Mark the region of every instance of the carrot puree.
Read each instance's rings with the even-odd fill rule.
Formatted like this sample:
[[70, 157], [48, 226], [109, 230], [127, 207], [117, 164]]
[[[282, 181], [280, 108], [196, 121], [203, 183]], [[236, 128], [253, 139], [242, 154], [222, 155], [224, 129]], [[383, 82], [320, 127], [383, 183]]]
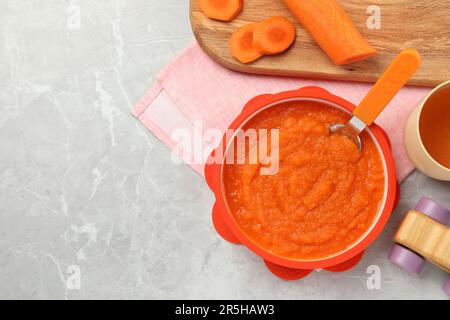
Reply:
[[381, 157], [374, 142], [365, 131], [362, 136], [364, 150], [360, 153], [352, 141], [346, 137], [335, 134], [329, 135], [328, 126], [334, 123], [344, 123], [350, 119], [349, 115], [338, 109], [313, 102], [289, 102], [264, 110], [253, 118], [245, 125], [243, 129], [279, 129], [279, 172], [274, 175], [260, 175], [259, 164], [224, 164], [224, 179], [225, 195], [231, 212], [238, 225], [247, 236], [264, 249], [276, 255], [291, 259], [308, 260], [325, 258], [341, 252], [359, 240], [373, 224], [383, 198], [385, 177]]

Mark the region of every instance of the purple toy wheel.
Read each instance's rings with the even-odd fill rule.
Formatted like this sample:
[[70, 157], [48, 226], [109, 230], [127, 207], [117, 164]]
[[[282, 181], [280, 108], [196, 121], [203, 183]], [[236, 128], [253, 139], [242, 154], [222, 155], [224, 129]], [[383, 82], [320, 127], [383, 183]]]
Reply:
[[446, 291], [447, 295], [449, 295], [450, 297], [450, 276], [449, 276], [444, 284], [443, 288], [442, 288], [445, 293]]
[[418, 275], [424, 267], [426, 260], [422, 257], [414, 252], [400, 245], [396, 244], [391, 251], [388, 258], [390, 261], [403, 269], [411, 273]]
[[449, 210], [443, 206], [436, 202], [428, 198], [424, 197], [419, 201], [419, 202], [416, 207], [415, 210], [419, 211], [425, 214], [431, 218], [444, 225], [447, 225], [450, 220], [450, 210]]

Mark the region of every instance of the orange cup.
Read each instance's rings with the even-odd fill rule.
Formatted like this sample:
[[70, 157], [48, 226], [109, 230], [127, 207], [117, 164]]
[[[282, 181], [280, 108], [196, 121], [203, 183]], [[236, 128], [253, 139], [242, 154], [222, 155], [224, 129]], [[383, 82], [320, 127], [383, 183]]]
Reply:
[[[439, 161], [437, 154], [441, 151], [440, 158], [450, 157], [450, 127], [450, 80], [435, 88], [412, 113], [405, 127], [404, 136], [405, 147], [410, 158], [418, 170], [430, 177], [445, 181], [450, 181], [450, 166], [448, 167]], [[447, 136], [443, 133], [446, 132]], [[441, 138], [440, 140], [435, 138]]]

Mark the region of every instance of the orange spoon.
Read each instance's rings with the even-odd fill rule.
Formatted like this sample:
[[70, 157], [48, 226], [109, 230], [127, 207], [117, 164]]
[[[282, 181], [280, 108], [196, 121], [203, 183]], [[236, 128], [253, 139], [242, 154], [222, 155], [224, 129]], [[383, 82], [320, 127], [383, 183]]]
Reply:
[[354, 111], [352, 119], [346, 124], [334, 124], [329, 127], [331, 133], [336, 133], [345, 135], [354, 141], [360, 151], [362, 150], [362, 141], [359, 135], [366, 127], [371, 125], [378, 116], [385, 108], [393, 98], [408, 81], [417, 70], [421, 63], [421, 58], [419, 53], [413, 49], [408, 49], [401, 52], [392, 63], [377, 82], [368, 94]]

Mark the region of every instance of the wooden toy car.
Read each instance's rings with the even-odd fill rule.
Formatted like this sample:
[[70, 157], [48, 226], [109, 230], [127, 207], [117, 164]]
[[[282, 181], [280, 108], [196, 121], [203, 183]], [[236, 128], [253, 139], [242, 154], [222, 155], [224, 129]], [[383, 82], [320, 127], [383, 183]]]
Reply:
[[[414, 274], [419, 274], [423, 268], [427, 260], [450, 274], [450, 230], [448, 226], [450, 219], [450, 211], [438, 203], [426, 198], [422, 198], [414, 210], [408, 212], [402, 222], [394, 238], [397, 244], [393, 248], [389, 256], [389, 260], [403, 269]], [[443, 290], [450, 296], [450, 275], [443, 286]]]

